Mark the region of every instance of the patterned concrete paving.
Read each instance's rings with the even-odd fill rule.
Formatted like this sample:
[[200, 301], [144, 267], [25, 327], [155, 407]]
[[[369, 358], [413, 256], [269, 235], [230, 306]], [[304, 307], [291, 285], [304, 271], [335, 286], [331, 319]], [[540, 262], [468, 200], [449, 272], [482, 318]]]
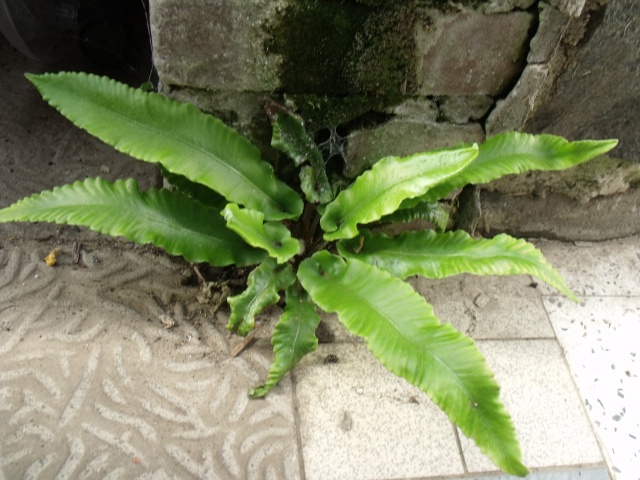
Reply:
[[[105, 248], [87, 250], [83, 258], [85, 268], [63, 263], [53, 267], [45, 266], [40, 249], [5, 245], [0, 251], [0, 422], [4, 425], [0, 448], [0, 467], [5, 478], [300, 478], [299, 462], [290, 381], [286, 380], [280, 389], [264, 401], [248, 401], [247, 388], [260, 382], [270, 362], [268, 342], [259, 342], [239, 358], [230, 358], [229, 349], [235, 340], [224, 334], [225, 317], [207, 315], [208, 307], [196, 301], [197, 288], [179, 286], [183, 265], [154, 254]], [[63, 261], [68, 251], [59, 245]]]

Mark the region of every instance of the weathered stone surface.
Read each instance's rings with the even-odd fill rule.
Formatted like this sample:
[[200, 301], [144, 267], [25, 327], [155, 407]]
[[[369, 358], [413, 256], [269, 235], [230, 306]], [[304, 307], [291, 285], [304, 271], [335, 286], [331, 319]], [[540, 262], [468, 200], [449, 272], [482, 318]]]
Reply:
[[570, 169], [558, 172], [538, 171], [529, 172], [523, 175], [515, 175], [507, 176], [483, 186], [483, 190], [500, 192], [507, 195], [545, 197], [551, 193], [560, 193], [583, 204], [596, 197], [620, 194], [628, 191], [640, 182], [640, 165], [605, 156], [601, 156]]
[[405, 118], [409, 118], [421, 121], [436, 121], [439, 114], [438, 107], [434, 101], [426, 98], [412, 98], [406, 100], [399, 104], [389, 109], [389, 113]]
[[445, 123], [425, 122], [414, 122], [402, 120], [394, 120], [374, 129], [357, 131], [350, 136], [347, 151], [347, 159], [346, 172], [347, 176], [355, 176], [381, 158], [389, 155], [404, 156], [424, 151], [455, 146], [461, 143], [480, 142], [484, 140], [484, 134], [482, 128], [479, 124], [455, 125]]
[[475, 95], [473, 96], [449, 96], [440, 98], [439, 103], [439, 108], [441, 113], [445, 120], [449, 121], [456, 124], [463, 124], [480, 119], [485, 115], [493, 104], [494, 100], [486, 95]]
[[507, 14], [484, 15], [480, 14], [441, 14], [432, 11], [429, 20], [417, 25], [416, 42], [419, 58], [417, 69], [418, 81], [418, 93], [426, 95], [475, 95], [484, 94], [492, 96], [498, 95], [511, 85], [518, 75], [525, 59], [529, 32], [533, 18], [531, 14], [524, 12], [514, 12]]
[[515, 9], [526, 10], [534, 4], [535, 0], [490, 0], [476, 7], [478, 12], [487, 13], [500, 13], [509, 12]]
[[481, 197], [483, 215], [478, 226], [478, 231], [485, 236], [504, 232], [517, 236], [549, 238], [563, 240], [598, 241], [640, 234], [640, 188], [634, 188], [622, 194], [595, 198], [586, 204], [582, 204], [561, 194], [551, 194], [545, 197], [509, 196], [492, 192], [482, 192]]
[[[418, 3], [429, 5], [437, 8], [440, 7], [447, 11], [455, 10], [461, 13], [477, 13], [490, 14], [510, 12], [514, 10], [528, 10], [537, 0], [458, 0], [454, 2], [450, 1], [436, 0], [418, 0]], [[355, 0], [366, 4], [368, 0]], [[381, 3], [387, 0], [381, 0], [377, 3]]]
[[585, 0], [550, 0], [550, 3], [561, 11], [573, 17], [577, 17], [581, 15], [585, 5]]
[[570, 139], [603, 138], [617, 138], [621, 141], [612, 155], [634, 162], [640, 162], [640, 137], [637, 132], [640, 121], [640, 67], [638, 56], [640, 49], [640, 2], [632, 0], [615, 0], [607, 6], [601, 23], [589, 39], [578, 47], [578, 51], [556, 83], [550, 96], [543, 101], [539, 99], [536, 111], [524, 128], [531, 133], [551, 133], [561, 135]]
[[227, 0], [150, 0], [150, 20], [154, 51], [154, 62], [161, 80], [167, 85], [181, 85], [205, 89], [229, 89], [239, 91], [267, 91], [277, 88], [280, 84], [278, 77], [278, 56], [266, 56], [262, 50], [266, 35], [261, 27], [285, 2], [281, 0], [250, 0], [239, 2]]
[[496, 106], [489, 116], [486, 123], [485, 128], [488, 136], [508, 131], [520, 130], [531, 113], [534, 110], [537, 98], [548, 74], [548, 66], [544, 65], [528, 65], [524, 70], [514, 89], [510, 92], [506, 99], [498, 101]]
[[222, 0], [151, 0], [151, 20], [155, 62], [160, 78], [165, 84], [212, 90], [265, 92], [280, 89], [289, 93], [400, 95], [415, 90], [415, 53], [413, 27], [415, 20], [415, 6], [412, 2], [374, 7], [351, 2], [319, 2], [311, 0], [250, 0], [244, 1]]
[[564, 32], [570, 19], [568, 16], [557, 9], [545, 3], [540, 2], [539, 24], [538, 29], [530, 44], [530, 50], [527, 59], [528, 64], [546, 63], [550, 61], [554, 52], [560, 43]]

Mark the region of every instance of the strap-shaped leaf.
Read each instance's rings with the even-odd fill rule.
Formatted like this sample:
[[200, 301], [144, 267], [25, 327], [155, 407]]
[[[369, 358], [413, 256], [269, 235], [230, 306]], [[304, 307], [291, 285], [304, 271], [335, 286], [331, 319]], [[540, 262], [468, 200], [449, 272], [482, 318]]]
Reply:
[[517, 132], [510, 132], [496, 135], [480, 145], [478, 156], [467, 168], [443, 182], [427, 193], [423, 199], [432, 201], [444, 198], [451, 192], [468, 184], [480, 184], [489, 182], [508, 174], [518, 174], [533, 170], [563, 170], [579, 164], [607, 152], [616, 146], [618, 140], [606, 140], [596, 141], [592, 140], [569, 142], [562, 137], [551, 135], [534, 135]]
[[423, 220], [432, 223], [438, 231], [443, 232], [447, 226], [449, 218], [449, 214], [439, 202], [422, 202], [414, 206], [406, 208], [401, 207], [394, 212], [383, 217], [380, 221], [384, 223], [406, 223], [418, 220]]
[[[322, 157], [317, 147], [306, 131], [303, 120], [299, 117], [289, 112], [284, 107], [280, 106], [277, 111], [273, 111], [271, 116], [273, 129], [272, 134], [271, 145], [291, 158], [296, 166], [300, 166], [306, 162], [317, 161], [318, 157], [322, 163]], [[311, 159], [317, 154], [317, 158]]]
[[246, 336], [255, 327], [255, 316], [267, 307], [276, 304], [280, 298], [279, 291], [284, 290], [295, 282], [295, 275], [289, 264], [278, 265], [274, 258], [266, 258], [262, 264], [252, 271], [248, 278], [247, 287], [244, 292], [239, 295], [227, 298], [231, 309], [231, 314], [226, 328], [237, 333], [242, 336]]
[[299, 253], [301, 247], [300, 242], [296, 239], [291, 237], [291, 233], [284, 225], [274, 222], [270, 222], [264, 223], [264, 215], [260, 212], [248, 209], [241, 209], [237, 204], [229, 204], [222, 212], [228, 228], [236, 232], [250, 245], [261, 248], [267, 251], [271, 257], [276, 258], [279, 263], [283, 263]]
[[255, 398], [261, 398], [274, 388], [286, 373], [294, 367], [304, 356], [317, 348], [318, 342], [315, 331], [320, 321], [320, 317], [317, 312], [315, 304], [311, 301], [307, 293], [296, 283], [286, 290], [286, 306], [284, 312], [275, 328], [272, 338], [272, 343], [274, 351], [274, 359], [269, 371], [266, 383], [249, 391], [250, 397]]
[[168, 171], [160, 164], [160, 170], [163, 177], [176, 189], [180, 192], [202, 203], [207, 206], [220, 212], [224, 209], [228, 202], [223, 196], [202, 184], [191, 181], [184, 176], [172, 173]]
[[300, 189], [304, 192], [306, 200], [310, 203], [319, 204], [325, 204], [333, 199], [332, 188], [329, 183], [326, 176], [326, 171], [318, 169], [309, 165], [305, 165], [301, 167], [299, 175], [300, 181]]
[[297, 167], [308, 162], [308, 166], [301, 171], [301, 187], [308, 201], [314, 203], [328, 203], [332, 198], [332, 190], [326, 174], [326, 169], [322, 155], [316, 145], [307, 133], [301, 118], [287, 111], [283, 108], [279, 108], [272, 116], [273, 131], [271, 145], [289, 156], [294, 162]]
[[118, 180], [113, 184], [100, 178], [91, 178], [37, 194], [22, 200], [0, 211], [0, 222], [18, 221], [23, 222], [48, 222], [84, 226], [101, 233], [113, 236], [123, 236], [134, 242], [143, 244], [152, 243], [175, 255], [180, 255], [192, 262], [206, 262], [216, 266], [257, 264], [265, 258], [264, 252], [248, 245], [237, 235], [228, 229], [218, 211], [208, 208], [199, 202], [179, 193], [165, 190], [151, 190], [141, 193], [135, 180]]
[[476, 156], [478, 152], [477, 144], [469, 147], [416, 154], [408, 157], [386, 157], [375, 164], [372, 169], [364, 173], [348, 188], [342, 191], [334, 201], [328, 204], [321, 218], [321, 226], [326, 233], [324, 237], [327, 241], [353, 237], [358, 233], [357, 224], [375, 221], [395, 211], [404, 199], [422, 196], [431, 188], [465, 168]]
[[222, 194], [228, 200], [263, 212], [268, 220], [298, 217], [302, 210], [302, 201], [295, 192], [276, 178], [270, 165], [261, 159], [258, 149], [246, 139], [217, 119], [200, 111], [191, 104], [176, 102], [160, 95], [132, 88], [107, 78], [81, 73], [64, 73], [27, 76], [48, 102], [74, 123], [119, 150], [143, 161], [162, 164], [168, 171], [184, 176]]
[[396, 237], [362, 231], [358, 238], [339, 242], [338, 251], [347, 258], [357, 258], [403, 279], [413, 275], [419, 275], [431, 278], [441, 278], [466, 273], [478, 275], [511, 275], [528, 274], [534, 276], [552, 286], [572, 300], [577, 301], [556, 269], [546, 261], [541, 252], [531, 244], [521, 239], [517, 239], [503, 233], [491, 239], [475, 239], [463, 231], [440, 233], [426, 230], [417, 232], [406, 232]]
[[510, 474], [525, 475], [528, 469], [521, 463], [521, 454], [512, 421], [499, 399], [499, 388], [483, 357], [471, 339], [458, 332], [449, 324], [441, 325], [429, 304], [407, 284], [395, 277], [363, 262], [353, 259], [345, 261], [323, 250], [300, 264], [298, 278], [313, 300], [325, 311], [337, 313], [340, 320], [350, 332], [365, 338], [368, 348], [388, 370], [415, 385], [429, 395], [432, 399], [467, 436], [473, 438], [482, 451], [499, 467]]

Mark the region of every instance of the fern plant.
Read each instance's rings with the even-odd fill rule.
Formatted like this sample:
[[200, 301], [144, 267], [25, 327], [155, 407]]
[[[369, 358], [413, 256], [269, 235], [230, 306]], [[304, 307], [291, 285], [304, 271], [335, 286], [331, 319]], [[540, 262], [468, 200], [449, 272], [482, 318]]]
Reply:
[[[499, 385], [473, 341], [436, 317], [430, 305], [403, 280], [414, 274], [436, 279], [463, 273], [482, 275], [531, 274], [575, 300], [559, 274], [530, 243], [501, 234], [491, 239], [476, 239], [461, 231], [444, 232], [447, 216], [438, 201], [467, 184], [486, 183], [501, 176], [535, 169], [558, 170], [576, 165], [615, 147], [616, 140], [568, 142], [556, 136], [509, 133], [496, 136], [482, 143], [400, 157], [384, 157], [344, 189], [345, 181], [328, 178], [320, 151], [309, 137], [300, 118], [274, 103], [266, 106], [273, 125], [272, 146], [288, 155], [299, 170], [299, 177], [290, 185], [279, 179], [254, 145], [218, 120], [189, 105], [131, 88], [106, 78], [79, 73], [27, 75], [48, 102], [77, 125], [126, 154], [159, 165], [174, 188], [141, 192], [133, 179], [111, 182], [95, 177], [34, 195], [0, 210], [0, 222], [50, 222], [85, 226], [105, 234], [125, 237], [136, 243], [152, 243], [191, 262], [207, 262], [214, 266], [255, 266], [242, 293], [227, 299], [231, 311], [227, 329], [244, 336], [254, 328], [255, 315], [284, 297], [285, 308], [272, 337], [274, 359], [264, 384], [249, 391], [252, 397], [264, 397], [299, 360], [317, 347], [318, 308], [336, 314], [348, 331], [365, 339], [367, 347], [387, 369], [423, 390], [498, 467], [513, 475], [526, 475], [512, 420], [499, 399]], [[388, 236], [370, 226], [418, 218], [431, 221], [437, 228]]]

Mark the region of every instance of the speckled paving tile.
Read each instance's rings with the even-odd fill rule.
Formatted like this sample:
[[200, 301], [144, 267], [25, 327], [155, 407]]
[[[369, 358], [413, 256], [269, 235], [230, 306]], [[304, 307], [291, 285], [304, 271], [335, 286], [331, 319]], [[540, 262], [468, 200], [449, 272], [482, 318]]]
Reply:
[[197, 289], [179, 285], [184, 264], [156, 254], [86, 247], [82, 256], [85, 269], [66, 263], [68, 257], [65, 246], [60, 246], [59, 264], [54, 268], [44, 265], [42, 246], [0, 248], [0, 424], [0, 478], [14, 479], [89, 478], [129, 479], [134, 478], [224, 479], [301, 478], [294, 420], [291, 381], [287, 378], [264, 400], [249, 400], [246, 390], [264, 380], [270, 361], [270, 344], [264, 339], [235, 359], [228, 355], [234, 340], [225, 333], [226, 314], [211, 318], [209, 307], [195, 301]]
[[547, 317], [537, 289], [539, 282], [534, 282], [528, 275], [512, 276], [491, 276], [483, 277], [468, 275], [460, 275], [439, 280], [433, 280], [420, 277], [411, 279], [410, 283], [431, 303], [437, 316], [443, 321], [449, 322], [460, 331], [477, 339], [528, 338], [553, 338], [554, 334]]
[[453, 427], [444, 414], [419, 390], [385, 370], [361, 343], [321, 344], [318, 350], [304, 359], [296, 370], [296, 394], [300, 417], [300, 427], [305, 475], [307, 480], [342, 479], [356, 480], [373, 479], [396, 479], [464, 474]]
[[[593, 464], [603, 464], [603, 460], [596, 440], [564, 360], [561, 349], [555, 340], [510, 340], [506, 341], [479, 341], [478, 346], [485, 356], [502, 388], [501, 395], [506, 408], [512, 415], [523, 453], [524, 463], [530, 468], [581, 466]], [[461, 435], [462, 448], [469, 472], [475, 473], [496, 471], [496, 467], [482, 454], [472, 441]]]
[[[559, 269], [568, 286], [579, 296], [608, 295], [620, 296], [633, 295], [640, 296], [640, 236], [597, 243], [578, 243], [578, 244], [539, 240], [534, 241], [537, 247], [541, 249], [546, 258]], [[557, 293], [545, 285], [541, 285], [541, 292], [546, 295], [553, 295]]]
[[637, 480], [640, 476], [640, 386], [640, 372], [638, 356], [640, 352], [640, 297], [586, 297], [582, 303], [577, 305], [555, 296], [545, 298], [545, 304], [559, 341], [565, 352], [567, 359], [596, 431], [602, 440], [604, 450], [614, 477], [620, 480]]

